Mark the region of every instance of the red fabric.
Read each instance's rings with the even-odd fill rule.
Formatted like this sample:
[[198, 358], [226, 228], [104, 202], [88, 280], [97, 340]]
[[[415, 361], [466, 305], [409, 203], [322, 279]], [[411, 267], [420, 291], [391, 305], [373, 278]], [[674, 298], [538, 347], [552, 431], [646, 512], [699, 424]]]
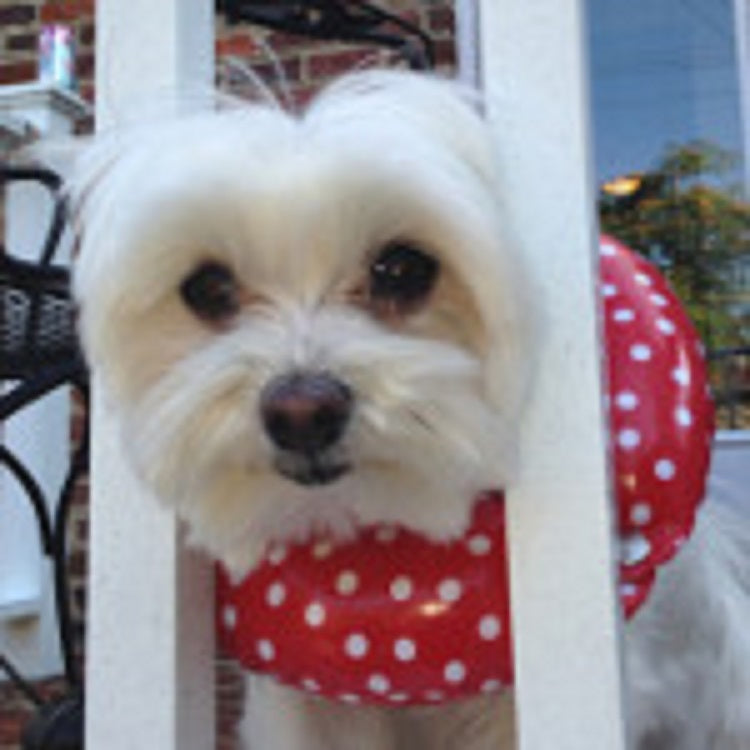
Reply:
[[704, 495], [713, 431], [713, 406], [709, 393], [703, 348], [685, 312], [661, 275], [646, 261], [610, 237], [602, 237], [601, 274], [604, 303], [611, 441], [619, 526], [624, 556], [631, 555], [631, 564], [621, 566], [621, 596], [627, 615], [633, 614], [647, 597], [659, 566], [671, 559], [692, 532], [696, 510]]
[[[476, 505], [471, 527], [460, 541], [437, 545], [406, 529], [366, 528], [355, 542], [333, 547], [320, 542], [273, 549], [259, 567], [235, 588], [220, 573], [217, 615], [219, 628], [228, 650], [247, 668], [271, 674], [288, 685], [346, 702], [394, 705], [433, 703], [503, 689], [513, 678], [503, 499], [501, 493], [487, 493]], [[601, 238], [601, 282], [607, 354], [607, 383], [614, 476], [621, 544], [620, 589], [624, 613], [631, 617], [648, 597], [660, 565], [671, 559], [692, 531], [697, 507], [703, 497], [713, 430], [713, 412], [701, 347], [689, 320], [662, 278], [651, 266], [610, 237]]]

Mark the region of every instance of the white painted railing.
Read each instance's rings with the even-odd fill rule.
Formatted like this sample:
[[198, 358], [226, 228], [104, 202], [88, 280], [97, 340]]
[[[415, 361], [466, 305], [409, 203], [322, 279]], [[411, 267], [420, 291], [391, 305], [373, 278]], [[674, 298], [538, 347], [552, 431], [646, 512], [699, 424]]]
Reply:
[[620, 750], [625, 747], [622, 712], [618, 609], [613, 562], [612, 520], [600, 382], [600, 348], [595, 301], [597, 235], [590, 158], [589, 105], [582, 4], [581, 0], [483, 0], [480, 4], [480, 71], [501, 154], [508, 212], [516, 221], [515, 230], [538, 273], [540, 297], [529, 304], [546, 304], [546, 335], [522, 451], [523, 465], [521, 482], [509, 495], [509, 543], [515, 649], [518, 743], [521, 750]]
[[[91, 568], [87, 655], [86, 747], [96, 750], [212, 750], [214, 743], [212, 576], [208, 563], [183, 549], [178, 522], [148, 498], [124, 465], [109, 416], [97, 392], [94, 378], [91, 533], [90, 546]], [[140, 106], [152, 95], [168, 94], [177, 103], [179, 93], [193, 87], [209, 90], [213, 83], [213, 3], [209, 0], [98, 0], [97, 7], [97, 128], [107, 128], [126, 118], [138, 118]]]

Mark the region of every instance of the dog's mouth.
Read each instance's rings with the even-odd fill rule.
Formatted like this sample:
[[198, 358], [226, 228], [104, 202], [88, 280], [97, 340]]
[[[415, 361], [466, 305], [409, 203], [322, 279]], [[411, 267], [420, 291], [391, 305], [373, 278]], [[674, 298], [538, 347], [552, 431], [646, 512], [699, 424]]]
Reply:
[[274, 467], [281, 476], [297, 484], [310, 487], [330, 484], [338, 480], [351, 470], [351, 464], [339, 457], [334, 457], [315, 453], [301, 455], [297, 453], [284, 451], [277, 454], [274, 463]]

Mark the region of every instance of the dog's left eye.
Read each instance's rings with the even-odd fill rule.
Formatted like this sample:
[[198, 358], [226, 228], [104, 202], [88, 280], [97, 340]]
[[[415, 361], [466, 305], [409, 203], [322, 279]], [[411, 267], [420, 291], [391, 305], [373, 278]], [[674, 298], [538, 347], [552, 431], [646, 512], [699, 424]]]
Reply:
[[370, 268], [370, 298], [378, 306], [385, 307], [386, 312], [411, 312], [427, 299], [438, 278], [440, 267], [436, 259], [419, 248], [403, 242], [393, 242], [386, 246], [375, 259]]
[[194, 270], [182, 283], [180, 287], [180, 294], [187, 307], [198, 317], [212, 323], [221, 323], [226, 321], [237, 313], [240, 307], [240, 293], [239, 286], [231, 270], [223, 264], [213, 261], [207, 261]]

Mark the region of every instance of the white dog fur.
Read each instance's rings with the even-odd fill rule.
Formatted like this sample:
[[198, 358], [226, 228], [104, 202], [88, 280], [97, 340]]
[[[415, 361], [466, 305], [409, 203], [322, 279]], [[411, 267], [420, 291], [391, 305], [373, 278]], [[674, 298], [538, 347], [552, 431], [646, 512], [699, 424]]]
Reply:
[[[251, 568], [270, 541], [304, 538], [320, 530], [346, 538], [360, 522], [398, 522], [439, 540], [458, 535], [465, 527], [472, 501], [480, 489], [508, 486], [514, 476], [516, 436], [538, 341], [531, 284], [504, 214], [502, 175], [486, 124], [469, 98], [451, 83], [409, 73], [371, 72], [347, 75], [295, 116], [268, 102], [168, 118], [100, 137], [82, 152], [70, 187], [81, 230], [81, 250], [75, 277], [85, 348], [121, 429], [123, 446], [139, 476], [185, 521], [193, 540], [239, 575]], [[631, 729], [637, 750], [747, 750], [750, 746], [750, 628], [748, 542], [739, 524], [711, 507], [703, 512], [696, 537], [660, 578], [651, 601], [627, 628], [627, 659]], [[256, 677], [249, 679], [244, 735], [249, 750], [359, 750], [426, 749], [494, 750], [513, 747], [509, 696], [425, 709], [377, 709], [337, 705], [303, 695]], [[279, 452], [267, 435], [259, 406], [268, 383], [288, 372], [330, 372], [353, 392], [354, 407], [344, 435], [329, 452], [350, 469], [329, 483], [300, 484], [279, 473]], [[382, 304], [368, 291], [372, 264], [391, 243], [409, 243], [439, 260], [441, 274], [425, 302], [410, 310]], [[185, 280], [207, 261], [231, 270], [238, 307], [225, 319], [207, 321], [190, 308], [181, 292]]]

